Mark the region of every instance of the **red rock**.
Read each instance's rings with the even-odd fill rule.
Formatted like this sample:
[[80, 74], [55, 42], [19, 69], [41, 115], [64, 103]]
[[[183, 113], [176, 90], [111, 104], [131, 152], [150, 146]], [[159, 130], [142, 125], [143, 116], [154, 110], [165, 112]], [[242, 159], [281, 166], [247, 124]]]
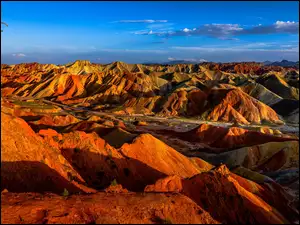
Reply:
[[28, 224], [43, 223], [53, 224], [57, 223], [64, 224], [88, 224], [92, 223], [101, 224], [113, 223], [132, 224], [168, 223], [197, 224], [215, 224], [219, 223], [193, 201], [185, 196], [178, 194], [169, 194], [147, 193], [143, 194], [133, 193], [100, 193], [90, 195], [72, 195], [67, 198], [55, 195], [44, 195], [32, 193], [25, 193], [17, 194], [7, 193], [1, 194], [1, 224], [14, 223], [24, 223]]
[[110, 185], [107, 189], [106, 187], [105, 192], [110, 193], [126, 193], [129, 191], [121, 186], [123, 185], [118, 184], [116, 185]]
[[44, 136], [50, 136], [48, 137], [58, 136], [58, 134], [55, 130], [49, 129], [45, 130], [41, 130], [39, 131], [39, 135]]
[[120, 149], [121, 153], [126, 156], [144, 163], [154, 169], [166, 175], [177, 175], [181, 177], [191, 177], [199, 172], [196, 166], [193, 165], [189, 159], [175, 150], [156, 138], [149, 134], [143, 134], [134, 139], [134, 140], [131, 144], [125, 143]]
[[252, 131], [237, 127], [233, 127], [227, 128], [215, 126], [207, 124], [201, 124], [200, 126], [186, 132], [160, 131], [165, 134], [171, 136], [179, 137], [180, 139], [185, 140], [191, 142], [196, 142], [208, 144], [209, 146], [219, 148], [236, 148], [245, 146], [249, 146], [261, 144], [269, 142], [280, 142], [298, 140], [292, 137], [287, 137], [277, 136], [269, 134], [256, 131]]
[[[260, 223], [283, 223], [294, 222], [297, 215], [299, 215], [298, 211], [289, 207], [291, 206], [285, 205], [291, 209], [285, 212], [289, 212], [285, 217], [277, 210], [283, 208], [282, 204], [287, 204], [281, 190], [273, 190], [259, 185], [233, 174], [223, 165], [208, 172], [204, 172], [189, 179], [182, 179], [180, 183], [180, 178], [173, 176], [159, 180], [153, 185], [148, 185], [145, 189], [146, 192], [171, 192], [173, 191], [182, 193], [189, 197], [211, 214], [214, 218], [223, 223], [249, 223], [253, 224]], [[278, 201], [281, 197], [281, 205], [277, 202], [272, 201], [270, 206], [267, 202], [272, 194], [278, 194]], [[271, 192], [270, 195], [266, 193]]]
[[[84, 192], [93, 192], [94, 190], [83, 185], [84, 181], [80, 175], [78, 174], [61, 154], [60, 150], [44, 142], [43, 138], [34, 133], [34, 132], [24, 120], [1, 113], [1, 140], [2, 144], [1, 149], [1, 189], [5, 188], [10, 191], [24, 192], [33, 191], [40, 192], [47, 191], [51, 191], [55, 193], [62, 193], [65, 187], [72, 193], [81, 191]], [[69, 179], [72, 175], [72, 181]]]

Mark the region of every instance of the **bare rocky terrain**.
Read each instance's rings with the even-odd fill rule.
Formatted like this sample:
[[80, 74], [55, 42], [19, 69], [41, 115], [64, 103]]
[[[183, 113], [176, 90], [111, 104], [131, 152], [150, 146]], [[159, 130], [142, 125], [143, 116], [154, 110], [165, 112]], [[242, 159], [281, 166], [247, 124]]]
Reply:
[[188, 223], [240, 223], [244, 224], [271, 223], [299, 223], [299, 69], [294, 67], [267, 66], [257, 63], [235, 63], [219, 64], [213, 63], [162, 65], [127, 64], [120, 62], [104, 65], [91, 63], [87, 61], [78, 61], [66, 65], [38, 64], [1, 65], [1, 223]]

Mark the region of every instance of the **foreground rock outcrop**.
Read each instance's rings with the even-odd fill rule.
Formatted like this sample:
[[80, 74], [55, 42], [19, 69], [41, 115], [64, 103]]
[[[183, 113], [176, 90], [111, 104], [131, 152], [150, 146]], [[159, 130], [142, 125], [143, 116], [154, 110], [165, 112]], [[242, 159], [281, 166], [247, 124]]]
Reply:
[[[224, 165], [207, 172], [199, 174], [189, 179], [185, 179], [183, 180], [178, 177], [174, 176], [158, 180], [154, 185], [150, 185], [145, 188], [145, 192], [179, 192], [191, 198], [199, 205], [209, 212], [213, 217], [217, 219], [222, 223], [234, 223], [238, 222], [244, 224], [249, 223], [253, 224], [262, 223], [291, 223], [296, 221], [299, 215], [298, 210], [290, 206], [285, 194], [282, 194], [283, 190], [271, 189], [266, 186], [264, 187], [233, 174]], [[281, 208], [281, 213], [277, 210]], [[229, 203], [231, 207], [227, 207]], [[282, 204], [286, 204], [284, 208]], [[291, 218], [290, 221], [286, 218]], [[269, 204], [266, 201], [268, 200]]]
[[9, 191], [18, 192], [45, 192], [62, 193], [65, 187], [72, 193], [79, 192], [94, 192], [94, 190], [85, 186], [85, 182], [79, 174], [73, 168], [63, 156], [58, 148], [56, 148], [48, 144], [32, 130], [24, 120], [1, 113], [1, 190], [6, 189]]
[[52, 224], [56, 223], [67, 224], [110, 224], [108, 223], [136, 224], [149, 223], [147, 224], [168, 223], [193, 224], [218, 224], [219, 222], [212, 217], [192, 200], [180, 194], [156, 194], [148, 193], [144, 194], [128, 193], [123, 194], [107, 193], [99, 193], [87, 196], [83, 195], [76, 195], [68, 197], [63, 197], [51, 194], [44, 195], [32, 193], [23, 193], [19, 194], [5, 193], [1, 193], [1, 224], [8, 224], [12, 223], [17, 224], [23, 223], [30, 224], [43, 223]]

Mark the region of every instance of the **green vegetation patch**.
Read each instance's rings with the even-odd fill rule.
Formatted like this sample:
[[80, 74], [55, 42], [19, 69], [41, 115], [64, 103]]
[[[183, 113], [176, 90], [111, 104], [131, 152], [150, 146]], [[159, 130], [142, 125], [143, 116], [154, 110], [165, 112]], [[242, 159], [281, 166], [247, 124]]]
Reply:
[[13, 101], [13, 104], [18, 105], [22, 107], [32, 108], [39, 109], [55, 109], [56, 107], [52, 105], [44, 105], [36, 102], [26, 101], [22, 101], [17, 100]]
[[69, 193], [67, 189], [65, 187], [64, 190], [62, 194], [63, 197], [68, 197], [69, 195]]
[[111, 186], [115, 186], [119, 184], [117, 182], [115, 178], [111, 183]]

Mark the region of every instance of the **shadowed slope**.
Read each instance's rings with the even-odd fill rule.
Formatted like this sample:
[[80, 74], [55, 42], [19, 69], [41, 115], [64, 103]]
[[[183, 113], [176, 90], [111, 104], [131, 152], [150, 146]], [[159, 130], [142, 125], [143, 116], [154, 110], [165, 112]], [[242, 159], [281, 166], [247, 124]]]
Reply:
[[36, 192], [40, 193], [45, 192], [50, 192], [58, 194], [62, 194], [65, 188], [71, 193], [75, 193], [82, 192], [82, 190], [74, 185], [68, 180], [64, 178], [58, 173], [45, 164], [40, 162], [34, 161], [15, 161], [13, 162], [1, 162], [1, 190], [6, 189], [11, 192]]
[[[48, 188], [53, 188], [53, 191], [61, 190], [62, 186], [67, 183], [63, 179], [70, 181], [69, 187], [76, 185], [77, 189], [73, 188], [70, 191], [79, 189], [84, 192], [90, 192], [94, 190], [88, 188], [84, 185], [84, 181], [80, 176], [65, 159], [61, 154], [60, 150], [44, 142], [42, 138], [35, 134], [25, 121], [21, 119], [7, 115], [1, 112], [1, 162], [3, 165], [3, 169], [1, 169], [1, 173], [2, 185], [8, 189], [15, 189], [20, 191], [23, 187], [27, 190], [48, 190]], [[51, 187], [43, 186], [38, 186], [47, 180], [46, 184], [51, 184]], [[14, 187], [16, 184], [24, 185], [26, 186]], [[43, 176], [41, 172], [45, 172]], [[68, 179], [72, 176], [72, 180]]]
[[[231, 149], [238, 148], [246, 146], [251, 146], [265, 143], [270, 142], [275, 142], [294, 141], [298, 140], [297, 138], [289, 137], [276, 136], [272, 134], [255, 131], [247, 130], [242, 128], [236, 127], [232, 127], [228, 128], [210, 125], [208, 124], [201, 124], [201, 125], [189, 131], [185, 132], [180, 132], [165, 130], [160, 130], [156, 132], [167, 136], [180, 138], [182, 140], [188, 141], [192, 143], [204, 143], [212, 147], [216, 148], [220, 148], [220, 153], [224, 149]], [[214, 150], [217, 151], [217, 149]]]
[[[195, 201], [199, 205], [209, 212], [215, 219], [223, 223], [248, 223], [252, 224], [261, 223], [288, 223], [287, 217], [291, 219], [293, 223], [299, 214], [297, 210], [289, 207], [285, 212], [286, 218], [275, 209], [274, 206], [281, 207], [282, 202], [278, 199], [285, 200], [285, 196], [276, 191], [275, 189], [273, 194], [277, 194], [277, 202], [273, 202], [273, 206], [269, 205], [265, 200], [270, 200], [268, 196], [264, 194], [264, 188], [259, 185], [233, 174], [225, 166], [221, 166], [210, 171], [199, 174], [189, 179], [182, 180], [175, 176], [165, 178], [156, 182], [156, 184], [147, 186], [145, 189], [146, 192], [168, 192], [173, 191], [183, 193]], [[253, 193], [257, 192], [261, 197]]]

